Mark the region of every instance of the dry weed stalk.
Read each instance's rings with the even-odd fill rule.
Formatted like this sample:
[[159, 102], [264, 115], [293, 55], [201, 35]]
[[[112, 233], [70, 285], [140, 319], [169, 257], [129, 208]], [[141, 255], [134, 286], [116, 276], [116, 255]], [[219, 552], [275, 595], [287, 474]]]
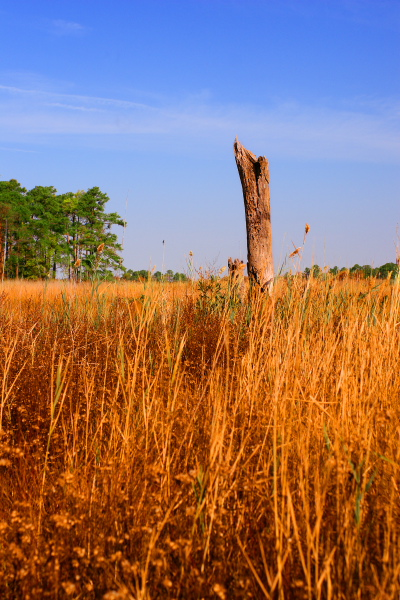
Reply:
[[400, 459], [399, 430], [400, 287], [391, 281], [355, 281], [329, 277], [279, 279], [272, 296], [256, 294], [230, 312], [229, 306], [200, 313], [193, 284], [120, 283], [99, 285], [95, 294], [90, 286], [5, 282], [0, 306], [2, 422], [0, 442], [0, 597], [6, 600], [53, 598], [218, 598], [397, 599], [400, 591]]

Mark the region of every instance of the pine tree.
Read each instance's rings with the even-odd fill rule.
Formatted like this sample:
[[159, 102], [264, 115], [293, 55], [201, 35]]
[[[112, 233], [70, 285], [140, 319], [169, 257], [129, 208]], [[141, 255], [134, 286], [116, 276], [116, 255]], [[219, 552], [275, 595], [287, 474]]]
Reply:
[[6, 275], [18, 277], [18, 245], [22, 235], [24, 234], [24, 227], [28, 218], [28, 214], [26, 198], [26, 189], [22, 187], [17, 180], [13, 180], [0, 182], [0, 279], [2, 280]]
[[35, 278], [56, 277], [57, 266], [61, 260], [63, 235], [67, 226], [67, 220], [62, 211], [60, 199], [55, 188], [51, 186], [47, 187], [38, 186], [28, 192], [26, 196], [30, 213], [30, 218], [27, 225], [28, 231], [29, 258], [25, 264], [26, 276]]
[[117, 213], [105, 213], [105, 205], [110, 198], [97, 187], [75, 193], [57, 195], [57, 190], [51, 186], [37, 186], [28, 192], [15, 179], [8, 182], [0, 182], [0, 279], [6, 275], [12, 278], [55, 278], [60, 269], [69, 277], [79, 280], [88, 279], [96, 275], [109, 276], [117, 269], [124, 269], [121, 258], [118, 253], [121, 249], [116, 236], [111, 229], [113, 225], [126, 225]]
[[65, 213], [69, 222], [66, 233], [66, 242], [68, 249], [68, 278], [74, 277], [78, 280], [87, 279], [96, 275], [106, 276], [111, 274], [114, 270], [123, 268], [122, 259], [117, 253], [122, 250], [117, 237], [111, 230], [112, 225], [124, 226], [124, 220], [116, 213], [105, 213], [105, 204], [109, 201], [109, 197], [98, 188], [94, 187], [85, 192], [79, 191], [75, 194], [66, 195], [62, 201]]

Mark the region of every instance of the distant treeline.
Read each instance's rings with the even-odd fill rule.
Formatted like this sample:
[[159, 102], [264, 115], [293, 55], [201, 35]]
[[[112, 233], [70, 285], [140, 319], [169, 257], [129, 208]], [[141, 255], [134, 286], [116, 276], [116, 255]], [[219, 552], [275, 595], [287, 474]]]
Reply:
[[[30, 190], [25, 189], [17, 180], [0, 181], [0, 279], [11, 278], [41, 279], [63, 277], [79, 281], [90, 279], [95, 275], [104, 278], [111, 278], [122, 273], [122, 279], [134, 281], [149, 280], [175, 282], [188, 280], [185, 274], [169, 270], [164, 273], [145, 270], [135, 271], [125, 269], [122, 258], [119, 253], [122, 249], [115, 234], [111, 230], [113, 225], [125, 226], [126, 224], [118, 213], [105, 213], [105, 206], [110, 198], [97, 187], [82, 191], [59, 194], [53, 186], [37, 186]], [[348, 275], [361, 279], [371, 277], [383, 279], [399, 274], [399, 266], [391, 262], [376, 268], [366, 265], [355, 265], [349, 269], [334, 267], [329, 269], [316, 266], [304, 269], [304, 276], [320, 277], [328, 274], [337, 276]]]
[[[361, 266], [356, 264], [349, 269], [344, 267], [340, 268], [336, 266], [332, 268], [323, 268], [318, 265], [314, 265], [310, 268], [305, 268], [303, 272], [304, 277], [322, 278], [328, 275], [338, 276], [339, 278], [348, 276], [358, 279], [372, 278], [385, 279], [391, 274], [392, 277], [399, 274], [399, 266], [394, 263], [390, 262], [379, 267], [374, 268], [369, 265], [365, 265]], [[185, 274], [169, 270], [162, 274], [160, 271], [140, 270], [134, 271], [130, 269], [124, 272], [122, 279], [130, 281], [165, 281], [169, 282], [180, 281], [188, 281], [188, 277]], [[290, 276], [293, 273], [287, 272], [284, 277]], [[226, 275], [223, 279], [227, 279]]]
[[[332, 268], [323, 268], [318, 265], [314, 265], [310, 268], [305, 268], [303, 272], [303, 277], [307, 277], [321, 278], [327, 275], [336, 276], [340, 278], [349, 276], [356, 279], [374, 278], [385, 279], [391, 275], [392, 277], [399, 274], [399, 266], [394, 263], [390, 262], [379, 267], [374, 268], [369, 265], [365, 265], [361, 266], [356, 264], [349, 269], [344, 267], [340, 268], [336, 266]], [[134, 271], [129, 269], [124, 272], [122, 279], [132, 281], [165, 281], [169, 282], [180, 281], [188, 281], [188, 277], [184, 274], [179, 272], [175, 273], [171, 270], [166, 271], [164, 274], [159, 271], [140, 270]], [[283, 277], [288, 277], [294, 273], [288, 272]], [[227, 279], [226, 275], [223, 279]]]
[[134, 271], [130, 269], [126, 270], [122, 278], [129, 281], [146, 281], [150, 280], [159, 281], [175, 282], [180, 281], [186, 281], [189, 279], [185, 274], [177, 272], [175, 273], [171, 270], [166, 271], [164, 274], [159, 271], [153, 272], [148, 270], [144, 270]]
[[119, 253], [121, 247], [111, 229], [113, 225], [125, 226], [124, 220], [116, 213], [105, 213], [105, 206], [110, 198], [97, 187], [74, 193], [59, 194], [53, 186], [38, 186], [28, 191], [17, 180], [0, 181], [0, 278], [25, 278], [32, 279], [64, 277], [77, 280], [90, 279], [95, 274], [104, 277], [112, 277], [116, 270], [123, 269], [123, 260]]
[[390, 276], [395, 276], [399, 274], [399, 265], [392, 262], [390, 262], [376, 268], [366, 265], [361, 266], [356, 264], [349, 269], [344, 267], [340, 268], [336, 266], [332, 268], [322, 268], [318, 265], [314, 265], [310, 268], [306, 268], [304, 271], [304, 275], [308, 278], [311, 274], [314, 277], [320, 277], [326, 274], [337, 276], [344, 276], [349, 275], [355, 278], [363, 279], [366, 278], [374, 278], [385, 279]]

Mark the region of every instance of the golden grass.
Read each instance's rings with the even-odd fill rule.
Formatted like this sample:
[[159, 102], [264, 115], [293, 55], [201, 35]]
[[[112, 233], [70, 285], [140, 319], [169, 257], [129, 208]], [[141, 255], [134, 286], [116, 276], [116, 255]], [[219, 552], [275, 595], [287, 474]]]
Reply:
[[0, 287], [0, 422], [0, 599], [95, 599], [217, 598], [398, 599], [400, 592], [400, 286], [396, 282], [304, 279], [280, 280], [271, 297], [240, 303], [223, 288], [214, 299], [213, 285], [200, 303], [196, 284], [104, 284], [100, 286], [7, 282]]

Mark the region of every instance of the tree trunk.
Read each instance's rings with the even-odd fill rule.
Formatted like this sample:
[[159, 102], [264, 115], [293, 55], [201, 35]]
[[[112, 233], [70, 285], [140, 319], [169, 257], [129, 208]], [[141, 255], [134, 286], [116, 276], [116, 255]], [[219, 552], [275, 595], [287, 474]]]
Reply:
[[242, 185], [246, 216], [248, 272], [250, 281], [258, 284], [262, 291], [269, 291], [273, 283], [274, 273], [270, 200], [269, 177], [269, 161], [263, 156], [257, 157], [243, 146], [236, 137], [234, 147], [235, 157]]

